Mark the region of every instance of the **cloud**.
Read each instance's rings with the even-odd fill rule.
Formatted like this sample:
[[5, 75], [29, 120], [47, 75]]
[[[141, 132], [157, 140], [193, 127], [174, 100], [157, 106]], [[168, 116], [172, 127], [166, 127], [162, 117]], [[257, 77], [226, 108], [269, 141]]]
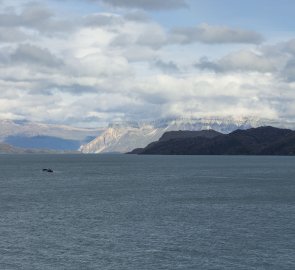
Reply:
[[41, 66], [52, 67], [56, 68], [62, 66], [63, 64], [62, 60], [59, 59], [55, 56], [47, 49], [41, 48], [34, 45], [28, 44], [20, 44], [15, 51], [11, 56], [12, 61], [15, 62], [28, 65], [32, 64]]
[[187, 4], [185, 0], [167, 0], [163, 1], [155, 0], [102, 0], [100, 1], [106, 4], [114, 7], [125, 8], [133, 8], [147, 10], [170, 10], [182, 8], [187, 7]]
[[286, 52], [291, 54], [295, 56], [295, 39], [291, 39], [293, 40], [289, 40], [289, 41], [279, 45], [282, 48], [280, 49], [284, 49]]
[[[162, 10], [171, 8], [177, 3], [180, 8], [185, 1], [105, 1], [110, 5], [127, 9], [113, 9], [108, 13], [62, 14], [43, 5], [20, 5], [15, 9], [2, 9], [0, 20], [0, 117], [25, 118], [32, 120], [74, 124], [88, 121], [99, 124], [115, 120], [139, 120], [175, 116], [193, 116], [197, 117], [216, 116], [251, 116], [275, 118], [286, 117], [290, 119], [295, 117], [294, 101], [295, 97], [295, 41], [291, 40], [277, 44], [262, 45], [263, 37], [254, 31], [206, 24], [169, 30], [167, 27], [147, 16], [147, 10]], [[193, 59], [201, 59], [193, 66]], [[200, 57], [209, 53], [207, 58]]]
[[282, 72], [282, 76], [288, 81], [291, 82], [295, 82], [295, 58], [294, 58], [292, 59], [291, 59], [287, 62], [285, 67], [284, 68]]
[[237, 72], [246, 71], [269, 72], [275, 72], [277, 67], [276, 66], [276, 62], [271, 59], [257, 53], [247, 50], [244, 50], [232, 53], [231, 53], [220, 59], [214, 62], [209, 60], [205, 57], [201, 58], [194, 66], [202, 70], [211, 70], [217, 72]]
[[206, 57], [201, 57], [198, 62], [194, 65], [195, 67], [201, 70], [207, 70], [217, 72], [222, 72], [223, 70], [223, 68], [219, 65], [220, 64], [213, 61], [211, 61]]
[[150, 60], [156, 57], [157, 52], [167, 44], [167, 34], [164, 28], [156, 23], [148, 21], [128, 21], [123, 24], [119, 26], [120, 31], [113, 31], [113, 36], [109, 43], [109, 47], [111, 50], [115, 50], [132, 62], [137, 61], [143, 61]]
[[172, 61], [165, 62], [165, 61], [159, 59], [155, 61], [154, 60], [153, 64], [156, 68], [160, 69], [162, 72], [167, 73], [176, 73], [180, 71], [177, 65]]
[[275, 118], [279, 116], [280, 110], [279, 104], [274, 104], [273, 101], [277, 100], [280, 95], [279, 91], [273, 90], [279, 87], [272, 76], [257, 74], [226, 74], [192, 74], [191, 76], [181, 77], [177, 77], [169, 75], [158, 76], [149, 78], [137, 85], [137, 96], [143, 99], [143, 103], [151, 103], [160, 107], [160, 116], [192, 116], [196, 117], [217, 116], [229, 116], [232, 114], [238, 117], [245, 115], [250, 116]]
[[163, 28], [159, 26], [156, 24], [150, 24], [143, 28], [142, 31], [137, 38], [135, 42], [138, 46], [139, 45], [150, 47], [157, 50], [158, 49], [165, 45], [167, 41], [167, 37], [166, 33]]
[[286, 42], [282, 43], [275, 46], [269, 46], [267, 49], [268, 55], [273, 55], [275, 51], [276, 52], [282, 54], [278, 56], [280, 56], [282, 60], [280, 64], [281, 72], [280, 77], [291, 83], [295, 81], [295, 39], [293, 39]]
[[288, 83], [295, 82], [295, 40], [293, 39], [286, 42], [281, 42], [277, 44], [257, 47], [255, 50], [246, 49], [238, 51], [232, 52], [218, 59], [211, 60], [207, 57], [201, 57], [194, 66], [198, 69], [204, 71], [209, 71], [217, 73], [231, 73], [250, 72], [269, 73], [276, 77], [278, 81], [284, 81]]
[[197, 42], [209, 44], [221, 44], [232, 43], [259, 44], [263, 41], [263, 37], [258, 32], [241, 29], [236, 29], [224, 26], [214, 26], [206, 24], [202, 24], [196, 27], [177, 28], [173, 29], [170, 37], [171, 43], [188, 44]]
[[[239, 43], [258, 44], [262, 42], [263, 38], [261, 35], [253, 31], [238, 29], [233, 29], [228, 27], [224, 27], [204, 25], [205, 24], [192, 28], [183, 28], [173, 29], [169, 32], [160, 25], [152, 22], [147, 22], [144, 24], [127, 24], [121, 28], [121, 30], [111, 43], [112, 46], [120, 47], [124, 47], [132, 45], [135, 45], [148, 47], [154, 50], [158, 50], [167, 46], [177, 46], [200, 43], [203, 44], [232, 44]], [[130, 28], [135, 30], [130, 33]], [[124, 31], [126, 26], [126, 32]]]
[[[44, 5], [40, 4], [36, 2], [32, 2], [26, 3], [21, 6], [20, 11], [15, 10], [14, 8], [10, 8], [4, 12], [0, 13], [0, 27], [8, 29], [12, 29], [11, 31], [29, 30], [33, 30], [38, 31], [43, 33], [41, 34], [47, 34], [69, 32], [77, 27], [77, 22], [73, 21], [66, 20], [61, 18], [57, 18], [55, 13], [50, 9]], [[13, 30], [14, 29], [19, 29], [17, 30]]]
[[21, 42], [29, 39], [30, 37], [30, 36], [19, 29], [15, 29], [13, 28], [11, 29], [3, 27], [0, 27], [0, 42], [3, 43], [10, 43]]
[[128, 21], [141, 22], [148, 22], [150, 20], [146, 13], [141, 11], [135, 11], [125, 14], [124, 18]]
[[117, 16], [112, 14], [95, 14], [85, 17], [85, 26], [94, 27], [100, 27], [109, 26], [120, 25], [124, 23], [124, 19], [120, 16]]
[[33, 95], [42, 93], [43, 94], [48, 96], [49, 95], [53, 95], [59, 92], [65, 93], [69, 93], [73, 95], [82, 96], [86, 94], [93, 93], [99, 93], [98, 89], [94, 86], [90, 86], [77, 83], [73, 82], [67, 85], [63, 84], [53, 84], [52, 82], [44, 81], [39, 81], [37, 85], [36, 83], [35, 89], [32, 89], [29, 93]]
[[17, 27], [15, 26], [27, 27], [38, 26], [38, 24], [42, 24], [52, 18], [53, 14], [49, 9], [43, 6], [39, 5], [35, 3], [30, 3], [32, 4], [25, 4], [22, 9], [20, 13], [18, 13], [14, 10], [13, 9], [5, 13], [0, 14], [0, 26], [5, 27]]

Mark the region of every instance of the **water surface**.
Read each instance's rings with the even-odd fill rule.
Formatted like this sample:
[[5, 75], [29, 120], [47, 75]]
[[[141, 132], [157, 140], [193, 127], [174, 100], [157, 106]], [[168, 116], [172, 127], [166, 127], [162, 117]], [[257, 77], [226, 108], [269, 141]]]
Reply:
[[[295, 269], [295, 157], [285, 157], [143, 156], [107, 155], [1, 155], [0, 163], [0, 269], [95, 269], [146, 270], [169, 269]], [[40, 169], [49, 167], [55, 170], [54, 174], [43, 173]]]

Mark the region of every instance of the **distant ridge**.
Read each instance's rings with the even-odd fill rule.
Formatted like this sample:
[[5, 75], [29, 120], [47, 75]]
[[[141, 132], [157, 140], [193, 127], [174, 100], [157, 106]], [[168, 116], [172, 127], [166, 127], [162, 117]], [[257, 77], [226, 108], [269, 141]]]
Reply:
[[280, 128], [295, 128], [295, 123], [287, 122], [280, 120], [276, 120], [252, 118], [243, 117], [239, 118], [231, 117], [210, 117], [208, 118], [166, 118], [153, 121], [129, 122], [123, 122], [113, 123], [93, 140], [81, 146], [80, 151], [85, 154], [92, 153], [104, 153], [117, 152], [124, 153], [129, 152], [136, 148], [143, 148], [153, 142], [158, 140], [165, 132], [182, 130], [189, 131], [214, 130], [226, 134], [238, 129], [244, 130], [261, 126], [274, 126]]
[[100, 128], [96, 129], [79, 128], [70, 126], [32, 122], [25, 120], [0, 120], [0, 143], [7, 144], [17, 148], [34, 149], [48, 149], [60, 151], [77, 151], [81, 145], [89, 142], [99, 135], [103, 131]]
[[60, 151], [49, 149], [37, 149], [23, 148], [15, 147], [11, 145], [3, 143], [0, 143], [0, 154], [73, 154], [71, 153], [76, 154], [80, 153], [77, 151]]
[[237, 130], [229, 134], [222, 134], [214, 131], [210, 131], [211, 136], [205, 133], [199, 132], [191, 133], [192, 136], [188, 136], [188, 131], [179, 131], [173, 135], [173, 133], [166, 133], [156, 142], [150, 144], [146, 147], [141, 149], [135, 149], [129, 154], [164, 155], [295, 155], [295, 131], [288, 129], [283, 129], [267, 126], [242, 130]]
[[36, 136], [32, 137], [18, 136], [10, 136], [5, 139], [4, 143], [6, 143], [14, 146], [14, 147], [30, 149], [48, 149], [60, 151], [74, 151], [78, 149], [79, 149], [81, 143], [79, 141], [75, 140], [68, 140], [61, 138], [46, 136]]

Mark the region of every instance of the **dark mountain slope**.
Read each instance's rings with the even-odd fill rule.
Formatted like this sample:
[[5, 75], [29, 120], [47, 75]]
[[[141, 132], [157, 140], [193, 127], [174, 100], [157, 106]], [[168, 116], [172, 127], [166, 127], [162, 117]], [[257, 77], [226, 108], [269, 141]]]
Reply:
[[294, 132], [290, 134], [289, 134], [285, 137], [268, 146], [266, 146], [263, 150], [262, 148], [261, 154], [268, 155], [275, 155], [273, 154], [280, 155], [295, 155], [295, 136]]
[[160, 151], [162, 155], [163, 154], [175, 154], [181, 152], [180, 154], [185, 151], [186, 152], [190, 150], [191, 144], [195, 145], [197, 141], [209, 138], [213, 138], [224, 134], [217, 132], [213, 130], [204, 130], [202, 131], [171, 131], [164, 133], [160, 139], [156, 142], [153, 142], [146, 147], [142, 148], [135, 149], [129, 154], [141, 154], [143, 150], [146, 154], [153, 154]]
[[[281, 129], [270, 127], [260, 127], [246, 130], [238, 130], [226, 135], [221, 134], [211, 137], [196, 137], [188, 138], [185, 134], [182, 139], [180, 132], [175, 139], [175, 137], [171, 139], [155, 142], [142, 149], [136, 149], [135, 154], [152, 154], [175, 155], [293, 155], [295, 152], [295, 132], [287, 129]], [[163, 137], [168, 137], [164, 133]]]
[[160, 142], [167, 141], [174, 139], [199, 138], [197, 137], [213, 138], [223, 134], [213, 130], [203, 130], [201, 131], [172, 131], [164, 133], [160, 139], [159, 140]]

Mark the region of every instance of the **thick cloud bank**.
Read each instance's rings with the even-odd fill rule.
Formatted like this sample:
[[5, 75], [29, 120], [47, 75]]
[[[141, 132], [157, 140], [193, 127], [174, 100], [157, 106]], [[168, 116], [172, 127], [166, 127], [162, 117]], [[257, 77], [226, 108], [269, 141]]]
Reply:
[[[115, 14], [114, 9], [81, 14], [75, 13], [65, 15], [44, 2], [22, 4], [4, 1], [5, 5], [0, 10], [0, 118], [23, 119], [89, 126], [111, 121], [149, 119], [171, 116], [193, 116], [197, 117], [216, 116], [252, 116], [264, 118], [282, 118], [294, 121], [295, 110], [295, 40], [279, 41], [265, 44], [263, 35], [250, 29], [220, 25], [201, 24], [196, 26], [178, 27], [166, 27], [150, 18], [144, 11], [133, 10]], [[163, 1], [128, 1], [104, 0], [108, 5], [149, 10], [166, 10], [184, 7], [187, 3], [181, 0]]]

